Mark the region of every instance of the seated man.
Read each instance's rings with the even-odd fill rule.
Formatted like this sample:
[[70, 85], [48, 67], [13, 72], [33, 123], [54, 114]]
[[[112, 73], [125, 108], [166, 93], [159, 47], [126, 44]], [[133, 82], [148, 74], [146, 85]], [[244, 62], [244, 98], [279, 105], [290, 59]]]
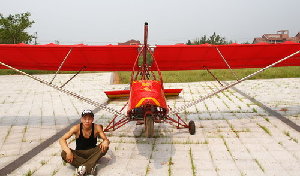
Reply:
[[[66, 133], [59, 139], [59, 142], [63, 151], [61, 155], [63, 160], [69, 163], [77, 168], [76, 171], [78, 175], [84, 175], [85, 173], [90, 174], [94, 174], [95, 170], [95, 166], [97, 162], [101, 157], [105, 155], [108, 149], [110, 143], [103, 130], [102, 126], [92, 123], [94, 119], [94, 113], [90, 110], [83, 110], [81, 117], [81, 123], [74, 126]], [[76, 150], [73, 150], [68, 147], [66, 140], [70, 138], [72, 135], [76, 135]], [[104, 140], [97, 146], [97, 136], [99, 136]]]

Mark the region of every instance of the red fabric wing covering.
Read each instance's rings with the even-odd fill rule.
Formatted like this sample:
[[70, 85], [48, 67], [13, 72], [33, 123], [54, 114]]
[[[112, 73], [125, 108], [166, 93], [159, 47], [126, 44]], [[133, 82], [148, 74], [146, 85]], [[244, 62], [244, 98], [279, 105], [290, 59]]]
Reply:
[[[220, 45], [210, 45], [206, 44], [202, 45], [175, 45], [163, 46], [159, 45], [155, 47], [154, 54], [155, 58], [158, 64], [159, 69], [163, 71], [172, 70], [197, 70], [204, 69], [204, 66], [210, 69], [228, 69], [228, 67], [218, 52], [216, 48], [217, 47], [227, 61], [230, 66], [234, 69], [243, 68], [261, 68], [273, 63], [299, 50], [300, 50], [300, 43], [293, 43], [287, 42], [282, 44], [242, 44]], [[281, 63], [276, 66], [300, 66], [300, 56], [299, 54]]]
[[[56, 44], [40, 45], [12, 44], [0, 44], [0, 61], [19, 69], [53, 70], [57, 70], [59, 66], [71, 48], [73, 48], [69, 56], [63, 66], [61, 70], [70, 71], [70, 70], [77, 71], [86, 66], [86, 71], [131, 71], [138, 53], [138, 46], [123, 46], [115, 45], [97, 46], [75, 45], [54, 45]], [[155, 58], [158, 64], [160, 70], [195, 70], [204, 69], [204, 66], [210, 69], [226, 69], [228, 68], [216, 49], [216, 46], [232, 68], [259, 68], [264, 67], [297, 51], [300, 50], [300, 44], [287, 42], [282, 44], [243, 44], [221, 45], [178, 45], [156, 46], [154, 53]], [[300, 58], [299, 54], [285, 61], [277, 66], [300, 66]], [[7, 67], [0, 66], [2, 69]]]
[[[12, 44], [0, 44], [0, 61], [6, 64], [10, 65], [19, 69], [42, 70], [57, 70], [63, 60], [71, 48], [73, 48], [67, 59], [61, 69], [65, 71], [76, 71], [80, 70], [84, 66], [88, 67], [84, 71], [131, 71], [133, 67], [135, 61], [138, 54], [138, 46], [122, 46], [114, 45], [98, 46], [76, 45], [58, 45], [54, 44], [40, 45]], [[0, 66], [1, 69], [6, 69], [6, 67]]]

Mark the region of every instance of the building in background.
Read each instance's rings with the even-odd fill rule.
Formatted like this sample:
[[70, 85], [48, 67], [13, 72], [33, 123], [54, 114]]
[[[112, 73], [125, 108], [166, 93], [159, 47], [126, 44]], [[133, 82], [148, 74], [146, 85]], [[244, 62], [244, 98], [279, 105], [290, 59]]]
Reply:
[[300, 43], [300, 32], [294, 37], [289, 37], [289, 31], [287, 30], [281, 30], [276, 32], [278, 33], [276, 34], [264, 34], [262, 37], [258, 38], [254, 38], [253, 43], [253, 44], [262, 42], [269, 43], [281, 43], [286, 41], [290, 41], [298, 43]]
[[118, 45], [141, 45], [140, 41], [138, 40], [134, 40], [132, 39], [128, 41], [123, 43], [118, 43]]

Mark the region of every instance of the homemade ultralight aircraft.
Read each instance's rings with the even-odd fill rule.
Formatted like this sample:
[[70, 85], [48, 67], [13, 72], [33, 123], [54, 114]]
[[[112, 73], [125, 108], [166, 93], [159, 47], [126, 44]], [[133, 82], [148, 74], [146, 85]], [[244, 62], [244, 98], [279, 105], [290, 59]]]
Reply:
[[[77, 45], [57, 45], [53, 44], [41, 45], [13, 44], [0, 44], [0, 69], [9, 68], [69, 95], [116, 115], [105, 129], [105, 131], [115, 130], [131, 121], [137, 121], [137, 124], [144, 124], [146, 137], [152, 137], [154, 133], [154, 123], [167, 122], [179, 128], [188, 128], [190, 133], [195, 135], [195, 123], [191, 121], [187, 123], [178, 115], [181, 111], [194, 105], [244, 81], [265, 70], [274, 66], [300, 66], [300, 43], [286, 42], [282, 44], [268, 44], [264, 43], [256, 44], [204, 45], [163, 45], [148, 46], [148, 24], [145, 22], [144, 31], [144, 44], [140, 46], [138, 45], [131, 45], [125, 46], [119, 45], [89, 46], [81, 44]], [[239, 68], [262, 68], [262, 69], [242, 78], [231, 84], [224, 86], [220, 89], [205, 96], [197, 98], [193, 101], [178, 108], [173, 110], [167, 105], [166, 98], [167, 95], [178, 95], [182, 89], [164, 89], [162, 76], [160, 71], [173, 70], [180, 70], [221, 69], [228, 69], [234, 73], [231, 69], [237, 69]], [[130, 90], [109, 91], [105, 92], [109, 98], [115, 98], [127, 96], [129, 97], [127, 104], [119, 111], [70, 91], [63, 88], [69, 81], [83, 70], [90, 71], [132, 71], [130, 86]], [[19, 70], [19, 69], [46, 70], [58, 70], [51, 81], [47, 81]], [[52, 83], [57, 74], [60, 70], [69, 71], [79, 71], [64, 84], [59, 86]], [[152, 62], [147, 62], [147, 53], [151, 55]], [[127, 106], [129, 106], [125, 114], [121, 111]], [[142, 62], [138, 61], [142, 58]]]

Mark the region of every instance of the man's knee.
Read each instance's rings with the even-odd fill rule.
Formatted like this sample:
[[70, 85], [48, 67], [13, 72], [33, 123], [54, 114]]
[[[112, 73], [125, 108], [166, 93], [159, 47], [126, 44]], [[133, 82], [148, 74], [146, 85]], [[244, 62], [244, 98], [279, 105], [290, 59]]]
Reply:
[[100, 149], [101, 153], [101, 157], [106, 155], [106, 154], [109, 149], [108, 147], [107, 149], [103, 151], [101, 150]]
[[97, 147], [94, 147], [98, 149], [96, 149], [97, 151], [98, 152], [105, 153], [106, 154], [109, 149], [109, 147], [105, 150], [102, 152], [102, 149], [100, 148], [101, 142], [98, 146], [97, 144]]
[[61, 156], [64, 161], [66, 161], [66, 152], [63, 150], [62, 149]]
[[109, 149], [109, 147], [102, 153], [105, 155]]

